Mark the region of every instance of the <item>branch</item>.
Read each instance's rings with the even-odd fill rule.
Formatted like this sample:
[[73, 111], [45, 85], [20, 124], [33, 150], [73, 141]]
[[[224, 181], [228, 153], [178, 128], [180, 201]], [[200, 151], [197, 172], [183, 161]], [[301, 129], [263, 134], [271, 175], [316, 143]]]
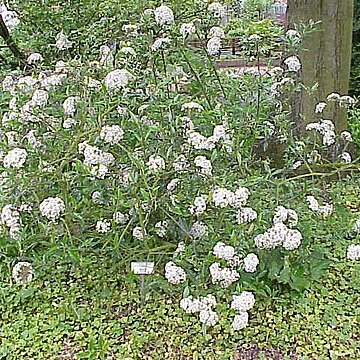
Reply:
[[25, 56], [22, 52], [18, 47], [11, 37], [9, 33], [9, 31], [5, 23], [1, 14], [0, 15], [0, 35], [4, 40], [7, 46], [16, 58], [17, 58], [22, 62], [24, 62]]

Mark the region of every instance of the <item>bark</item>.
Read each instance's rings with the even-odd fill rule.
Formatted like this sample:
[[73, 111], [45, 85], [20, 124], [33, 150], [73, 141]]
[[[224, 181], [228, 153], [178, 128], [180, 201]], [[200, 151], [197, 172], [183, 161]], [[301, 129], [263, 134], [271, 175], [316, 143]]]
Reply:
[[309, 94], [304, 90], [297, 94], [294, 104], [293, 115], [297, 134], [303, 133], [307, 123], [315, 121], [319, 118], [325, 118], [333, 121], [337, 131], [344, 131], [347, 126], [346, 110], [333, 103], [329, 104], [322, 115], [315, 115], [314, 111], [316, 103], [325, 101], [328, 94], [336, 92], [342, 95], [348, 94], [351, 58], [353, 6], [353, 0], [288, 0], [287, 19], [288, 28], [293, 28], [294, 23], [307, 22], [311, 19], [322, 22], [318, 26], [320, 30], [310, 34], [303, 42], [303, 49], [299, 55], [302, 63], [301, 82], [307, 87], [311, 87], [318, 82], [318, 88], [315, 93]]

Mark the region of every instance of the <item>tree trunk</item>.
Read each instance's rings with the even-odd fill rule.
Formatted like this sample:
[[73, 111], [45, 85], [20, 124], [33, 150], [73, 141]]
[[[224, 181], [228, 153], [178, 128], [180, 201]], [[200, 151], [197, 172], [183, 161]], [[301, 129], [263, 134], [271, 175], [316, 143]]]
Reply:
[[300, 54], [302, 69], [300, 77], [301, 82], [307, 87], [311, 87], [318, 83], [318, 89], [310, 95], [304, 90], [297, 94], [294, 105], [293, 114], [297, 134], [303, 133], [307, 123], [316, 121], [320, 118], [330, 119], [334, 122], [337, 132], [345, 130], [347, 126], [346, 110], [333, 103], [329, 103], [322, 114], [314, 114], [315, 105], [326, 100], [327, 95], [334, 92], [344, 95], [348, 94], [351, 58], [353, 6], [353, 0], [288, 0], [287, 19], [288, 28], [293, 28], [294, 23], [307, 22], [311, 19], [322, 22], [318, 25], [320, 31], [316, 31], [307, 36], [303, 41], [303, 49]]

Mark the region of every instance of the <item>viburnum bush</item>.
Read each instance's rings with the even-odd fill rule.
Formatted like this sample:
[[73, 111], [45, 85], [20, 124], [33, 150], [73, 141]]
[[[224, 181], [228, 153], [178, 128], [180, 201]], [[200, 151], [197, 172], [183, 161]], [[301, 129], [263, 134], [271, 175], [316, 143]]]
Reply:
[[[20, 284], [37, 276], [26, 260], [32, 248], [60, 247], [66, 249], [109, 249], [125, 259], [144, 260], [157, 259], [155, 254], [168, 254], [167, 262], [161, 264], [168, 282], [184, 293], [179, 305], [189, 314], [197, 313], [204, 326], [215, 326], [221, 313], [231, 313], [233, 317], [230, 323], [234, 330], [241, 330], [248, 323], [248, 313], [254, 305], [257, 292], [270, 295], [274, 287], [302, 291], [325, 271], [328, 264], [321, 249], [309, 255], [296, 208], [279, 200], [267, 208], [257, 206], [256, 194], [261, 167], [269, 168], [269, 164], [254, 157], [253, 149], [260, 138], [264, 149], [271, 140], [288, 144], [284, 168], [277, 171], [284, 174], [301, 165], [309, 166], [320, 157], [308, 158], [308, 140], [293, 139], [291, 130], [289, 102], [284, 99], [285, 91], [295, 91], [300, 63], [295, 53], [285, 59], [282, 67], [220, 70], [216, 65], [224, 35], [219, 21], [226, 15], [226, 7], [219, 3], [197, 2], [188, 10], [156, 4], [150, 8], [139, 8], [135, 11], [117, 9], [115, 15], [119, 22], [107, 27], [115, 29], [116, 37], [86, 52], [76, 51], [90, 48], [91, 39], [78, 38], [75, 30], [55, 29], [51, 39], [51, 57], [34, 52], [29, 55], [25, 70], [9, 70], [3, 74], [1, 101], [1, 192], [0, 196], [2, 233], [0, 243], [9, 264], [14, 265], [13, 280]], [[335, 145], [336, 137], [331, 120], [322, 120], [307, 127], [322, 137], [322, 145], [314, 141], [314, 148]], [[321, 218], [331, 215], [332, 207], [310, 195], [303, 199], [303, 206]], [[328, 100], [349, 104], [354, 101], [345, 95], [329, 95]], [[294, 44], [300, 41], [300, 35], [295, 31], [282, 35]], [[352, 261], [359, 257], [359, 248], [355, 245], [347, 251]], [[196, 49], [188, 45], [188, 39], [199, 39], [201, 46]], [[105, 14], [94, 26], [110, 22], [111, 14]], [[352, 137], [347, 133], [341, 135], [343, 149]], [[352, 161], [342, 152], [341, 160]], [[320, 113], [323, 106], [319, 104], [314, 111]], [[353, 230], [359, 232], [356, 222]]]

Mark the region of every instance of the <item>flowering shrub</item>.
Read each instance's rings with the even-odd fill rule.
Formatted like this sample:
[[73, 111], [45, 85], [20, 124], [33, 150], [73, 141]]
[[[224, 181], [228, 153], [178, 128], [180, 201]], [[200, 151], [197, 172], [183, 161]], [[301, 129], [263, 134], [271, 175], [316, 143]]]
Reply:
[[[225, 305], [221, 312], [233, 314], [232, 329], [239, 330], [246, 326], [258, 292], [269, 297], [272, 288], [302, 291], [326, 270], [328, 263], [320, 249], [315, 256], [303, 233], [305, 225], [298, 221], [298, 212], [282, 205], [282, 198], [262, 208], [255, 201], [260, 181], [259, 168], [269, 164], [253, 158], [252, 151], [257, 139], [276, 139], [290, 144], [283, 173], [300, 165], [314, 163], [323, 146], [333, 146], [342, 151], [341, 161], [350, 161], [344, 151], [350, 138], [348, 134], [336, 135], [331, 121], [324, 119], [308, 125], [308, 131], [322, 136], [322, 144], [315, 143], [312, 153], [292, 136], [288, 105], [282, 94], [297, 87], [296, 78], [301, 65], [295, 53], [284, 60], [284, 67], [250, 71], [220, 70], [215, 65], [223, 34], [219, 25], [227, 7], [219, 3], [204, 4], [200, 1], [194, 8], [200, 12], [186, 14], [164, 5], [135, 12], [117, 10], [116, 38], [90, 45], [65, 28], [53, 33], [51, 54], [30, 54], [31, 74], [7, 71], [2, 78], [0, 151], [2, 192], [0, 196], [2, 245], [12, 249], [13, 244], [43, 244], [67, 242], [78, 245], [91, 238], [91, 250], [107, 247], [113, 251], [141, 255], [145, 260], [157, 248], [173, 252], [173, 258], [164, 265], [164, 275], [168, 282], [184, 291], [179, 305], [189, 314], [198, 313], [203, 326], [214, 326], [221, 318], [215, 309]], [[312, 194], [302, 202], [309, 202], [310, 210], [324, 217], [332, 213], [331, 204], [319, 203]], [[348, 97], [331, 95], [326, 101], [335, 101], [340, 106], [348, 106], [354, 101]], [[18, 283], [20, 267], [28, 270], [27, 281], [33, 278], [33, 269], [22, 262], [14, 271], [14, 279]], [[204, 44], [199, 50], [187, 45], [187, 36], [197, 37]], [[353, 261], [359, 257], [358, 246], [348, 248], [348, 258]], [[85, 56], [74, 56], [77, 45], [83, 50], [92, 47]], [[110, 16], [105, 16], [103, 22], [111, 22]], [[205, 21], [196, 21], [200, 13]], [[322, 103], [314, 111], [321, 113]]]

